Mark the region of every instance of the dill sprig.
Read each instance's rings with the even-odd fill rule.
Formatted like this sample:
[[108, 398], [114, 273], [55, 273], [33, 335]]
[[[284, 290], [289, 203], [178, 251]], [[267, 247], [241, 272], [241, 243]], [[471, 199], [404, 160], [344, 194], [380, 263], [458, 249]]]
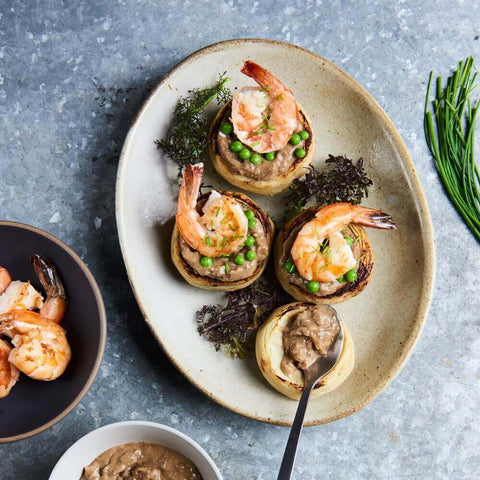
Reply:
[[184, 166], [198, 162], [209, 141], [208, 136], [207, 119], [205, 113], [205, 107], [215, 99], [219, 105], [228, 102], [231, 97], [231, 92], [226, 86], [230, 79], [223, 72], [214, 86], [208, 88], [190, 90], [188, 96], [180, 98], [175, 107], [172, 122], [167, 135], [164, 139], [157, 139], [155, 142], [171, 160], [178, 164], [179, 173]]
[[259, 280], [253, 284], [241, 290], [225, 293], [224, 302], [216, 305], [205, 305], [196, 313], [197, 329], [199, 333], [215, 344], [216, 350], [223, 350], [227, 355], [237, 358], [244, 358], [246, 353], [246, 347], [258, 328], [274, 309], [290, 301], [290, 297], [284, 293], [278, 284]]
[[327, 168], [322, 171], [317, 170], [313, 165], [309, 167], [305, 176], [300, 179], [295, 179], [289, 188], [289, 192], [285, 199], [285, 204], [292, 215], [298, 213], [313, 200], [316, 205], [320, 206], [340, 202], [348, 202], [354, 204], [360, 204], [363, 198], [368, 196], [368, 189], [373, 183], [364, 170], [364, 162], [362, 157], [356, 163], [344, 156], [336, 156], [330, 155], [326, 162]]
[[480, 179], [479, 170], [474, 159], [474, 142], [475, 120], [480, 104], [471, 100], [470, 95], [476, 87], [477, 72], [474, 71], [474, 57], [469, 57], [464, 61], [459, 62], [458, 67], [447, 80], [444, 88], [441, 77], [437, 77], [435, 97], [432, 102], [433, 114], [428, 108], [431, 87], [433, 80], [433, 72], [430, 72], [426, 96], [424, 114], [424, 129], [426, 141], [430, 151], [435, 160], [438, 172], [450, 199], [476, 238], [480, 241]]

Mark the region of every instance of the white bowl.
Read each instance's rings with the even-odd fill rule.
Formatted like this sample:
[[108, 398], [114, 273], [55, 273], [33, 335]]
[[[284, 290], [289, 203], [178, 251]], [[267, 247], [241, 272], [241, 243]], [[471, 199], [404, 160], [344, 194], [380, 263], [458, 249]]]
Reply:
[[110, 448], [125, 443], [143, 441], [159, 443], [178, 452], [186, 457], [194, 463], [200, 472], [204, 480], [223, 480], [219, 471], [207, 453], [194, 441], [182, 433], [170, 427], [152, 422], [140, 421], [127, 421], [107, 425], [91, 432], [80, 439], [65, 452], [58, 462], [50, 475], [49, 480], [79, 480], [85, 466], [89, 465], [98, 455]]

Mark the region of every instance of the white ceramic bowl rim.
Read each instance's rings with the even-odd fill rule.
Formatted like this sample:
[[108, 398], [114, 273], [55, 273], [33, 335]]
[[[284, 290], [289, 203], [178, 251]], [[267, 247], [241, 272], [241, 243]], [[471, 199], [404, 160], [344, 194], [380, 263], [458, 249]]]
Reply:
[[[217, 480], [224, 480], [220, 472], [207, 452], [196, 442], [185, 434], [169, 426], [149, 421], [123, 421], [109, 424], [94, 430], [86, 434], [69, 447], [60, 458], [52, 471], [48, 480], [55, 480], [55, 476], [62, 466], [62, 462], [66, 459], [71, 452], [76, 450], [80, 445], [91, 440], [93, 441], [98, 435], [106, 431], [115, 429], [121, 427], [148, 427], [167, 432], [177, 437], [195, 449], [204, 459], [217, 477]], [[97, 454], [98, 456], [107, 449], [100, 449]]]

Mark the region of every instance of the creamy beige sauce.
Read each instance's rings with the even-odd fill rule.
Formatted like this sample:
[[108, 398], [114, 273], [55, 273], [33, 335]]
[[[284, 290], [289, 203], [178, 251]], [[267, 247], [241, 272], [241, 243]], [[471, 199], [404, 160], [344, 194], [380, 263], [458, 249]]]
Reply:
[[114, 447], [104, 452], [95, 459], [89, 466], [85, 467], [81, 480], [198, 480], [202, 480], [200, 473], [194, 464], [181, 454], [159, 444], [148, 442], [133, 442]]
[[[208, 267], [203, 267], [200, 262], [202, 256], [198, 251], [191, 249], [180, 236], [180, 251], [183, 258], [188, 265], [200, 276], [214, 278], [223, 281], [235, 281], [247, 278], [254, 274], [259, 263], [264, 262], [268, 255], [268, 243], [264, 229], [260, 220], [256, 217], [257, 223], [253, 229], [249, 229], [248, 234], [255, 237], [255, 244], [251, 247], [244, 247], [233, 254], [230, 258], [220, 257], [214, 257], [212, 266]], [[244, 254], [249, 250], [254, 250], [257, 258], [251, 261], [245, 260], [244, 265], [236, 265], [233, 260], [234, 256], [240, 253]]]
[[[293, 273], [288, 274], [290, 283], [298, 286], [310, 294], [322, 297], [333, 294], [347, 284], [347, 281], [340, 282], [336, 281], [330, 282], [320, 282], [320, 287], [318, 292], [314, 293], [309, 292], [307, 287], [308, 281], [299, 274], [297, 270]], [[287, 236], [282, 248], [281, 264], [284, 265], [287, 259], [291, 258], [290, 252], [297, 235], [301, 228], [303, 227], [304, 223], [302, 223]], [[358, 264], [361, 254], [361, 250], [358, 240], [352, 247], [352, 253]], [[352, 229], [348, 226], [348, 235], [355, 240], [357, 236]]]
[[283, 333], [282, 339], [284, 354], [280, 365], [283, 373], [289, 377], [293, 376], [299, 369], [306, 369], [311, 365], [320, 357], [326, 355], [328, 351], [338, 335], [340, 328], [334, 311], [330, 308], [324, 305], [316, 305], [307, 308], [296, 315]]
[[[258, 165], [254, 165], [249, 160], [241, 160], [237, 153], [231, 152], [229, 147], [232, 142], [238, 140], [234, 134], [226, 135], [219, 131], [217, 135], [217, 142], [220, 155], [228, 164], [232, 171], [243, 176], [257, 180], [272, 180], [283, 174], [289, 170], [297, 159], [293, 152], [298, 148], [306, 148], [306, 141], [302, 140], [299, 144], [295, 146], [289, 143], [282, 149], [276, 152], [276, 158], [271, 162], [264, 160]], [[294, 132], [297, 133], [307, 128], [307, 123], [300, 120]], [[231, 110], [228, 109], [222, 119], [220, 125], [226, 121], [230, 121]]]

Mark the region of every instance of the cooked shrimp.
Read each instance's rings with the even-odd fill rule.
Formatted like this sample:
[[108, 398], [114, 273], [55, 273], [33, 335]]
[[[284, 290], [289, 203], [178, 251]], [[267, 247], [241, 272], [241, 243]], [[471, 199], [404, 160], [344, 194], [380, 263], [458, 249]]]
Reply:
[[17, 381], [19, 376], [19, 370], [8, 360], [12, 347], [5, 341], [0, 339], [0, 398], [6, 397], [9, 393], [11, 389]]
[[292, 91], [286, 88], [276, 77], [263, 67], [251, 61], [245, 61], [241, 72], [255, 80], [262, 88], [248, 87], [244, 88], [233, 96], [232, 105], [232, 114], [231, 118], [235, 133], [239, 140], [258, 153], [263, 153], [280, 150], [288, 143], [298, 123], [298, 108]]
[[[318, 209], [314, 219], [306, 223], [298, 233], [291, 250], [292, 257], [299, 274], [305, 279], [323, 282], [332, 282], [357, 265], [351, 248], [343, 236], [341, 232], [349, 223], [380, 229], [396, 229], [395, 224], [389, 215], [381, 211], [366, 207], [354, 205], [347, 203], [337, 203]], [[322, 242], [328, 238], [328, 245]]]
[[43, 317], [38, 313], [26, 310], [15, 310], [0, 315], [0, 334], [10, 337], [14, 347], [9, 355], [9, 361], [23, 373], [34, 379], [48, 381], [57, 379], [65, 370], [71, 358], [71, 350], [67, 340], [65, 330], [58, 324]]
[[179, 193], [178, 204], [178, 210], [176, 216], [176, 223], [182, 238], [189, 246], [204, 256], [214, 257], [234, 253], [242, 248], [248, 234], [248, 221], [240, 203], [233, 198], [212, 191], [209, 198], [203, 207], [203, 215], [199, 214], [196, 208], [197, 200], [203, 173], [203, 162], [195, 165], [189, 165], [185, 168]]
[[0, 314], [5, 313], [14, 309], [27, 309], [29, 310], [42, 308], [43, 302], [43, 296], [28, 282], [17, 281], [15, 280], [10, 283], [4, 292], [0, 296]]
[[7, 269], [1, 266], [0, 267], [0, 294], [2, 294], [7, 288], [11, 282], [12, 280], [10, 275]]
[[35, 253], [30, 259], [34, 267], [35, 272], [41, 283], [47, 297], [40, 309], [40, 313], [43, 317], [58, 323], [64, 318], [67, 305], [67, 299], [63, 284], [55, 267], [47, 258]]

